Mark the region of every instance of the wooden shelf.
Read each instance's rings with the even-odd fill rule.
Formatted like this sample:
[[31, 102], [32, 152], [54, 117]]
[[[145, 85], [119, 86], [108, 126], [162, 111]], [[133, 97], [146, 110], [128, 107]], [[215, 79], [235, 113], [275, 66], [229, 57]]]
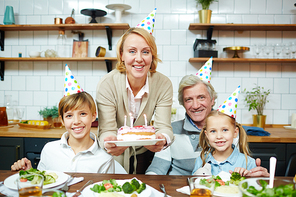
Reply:
[[71, 57], [61, 58], [54, 58], [40, 57], [36, 58], [20, 57], [22, 58], [14, 57], [0, 57], [0, 66], [1, 64], [0, 71], [0, 75], [1, 81], [4, 81], [5, 62], [8, 61], [105, 61], [107, 70], [107, 72], [110, 72], [112, 69], [112, 61], [116, 61], [118, 59], [115, 57], [94, 57], [76, 58]]
[[[296, 63], [296, 59], [266, 59], [248, 58], [213, 58], [213, 62], [222, 62], [233, 63]], [[189, 62], [205, 62], [210, 58], [191, 58], [190, 57]]]
[[2, 51], [4, 51], [4, 45], [5, 31], [43, 31], [64, 30], [106, 30], [109, 48], [109, 50], [112, 50], [112, 30], [125, 30], [129, 29], [129, 24], [127, 23], [91, 23], [89, 24], [46, 24], [26, 25], [0, 25], [0, 35], [1, 33], [0, 40], [0, 46]]
[[0, 57], [0, 61], [104, 61], [106, 60], [115, 61], [118, 59], [115, 57], [93, 57], [77, 58], [71, 57], [59, 58], [61, 57], [53, 58], [41, 57], [33, 58], [23, 57], [19, 58], [17, 57]]
[[296, 24], [228, 24], [210, 23], [206, 23], [208, 24], [202, 23], [190, 23], [189, 28], [189, 30], [207, 30], [211, 27], [213, 27], [213, 30], [220, 30], [229, 31], [233, 30], [242, 31], [296, 31]]
[[26, 25], [0, 25], [0, 30], [5, 31], [37, 31], [56, 30], [105, 30], [107, 25], [108, 26], [113, 30], [126, 30], [130, 28], [129, 24], [127, 23], [93, 23], [89, 24], [46, 24]]
[[[52, 31], [57, 30], [55, 31], [62, 30], [106, 30], [107, 38], [108, 40], [109, 50], [112, 50], [112, 30], [126, 30], [130, 28], [129, 23], [91, 23], [89, 24], [53, 24], [19, 25], [0, 25], [0, 45], [1, 51], [4, 51], [5, 31]], [[116, 61], [116, 58], [109, 57], [105, 57], [101, 58], [93, 57], [95, 58], [0, 58], [0, 77], [2, 82], [4, 79], [4, 73], [5, 61], [106, 61], [107, 70], [109, 73], [112, 69], [112, 61]]]

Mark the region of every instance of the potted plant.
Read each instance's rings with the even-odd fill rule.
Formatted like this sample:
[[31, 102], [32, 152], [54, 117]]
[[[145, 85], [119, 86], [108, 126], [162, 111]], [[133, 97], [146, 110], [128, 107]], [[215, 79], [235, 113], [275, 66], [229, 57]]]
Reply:
[[245, 102], [247, 107], [250, 112], [252, 109], [257, 111], [257, 112], [256, 116], [254, 113], [253, 118], [253, 126], [261, 127], [264, 128], [265, 126], [266, 115], [263, 115], [263, 111], [267, 102], [269, 102], [269, 100], [267, 100], [267, 98], [270, 93], [270, 89], [266, 91], [265, 92], [264, 87], [261, 87], [255, 84], [257, 86], [253, 88], [252, 91], [246, 91], [246, 89], [244, 89], [244, 93], [246, 93]]
[[200, 23], [209, 23], [211, 22], [211, 18], [212, 10], [209, 10], [209, 8], [210, 4], [216, 1], [216, 2], [219, 0], [196, 0], [196, 6], [198, 7], [199, 3], [202, 7], [202, 10], [198, 10]]
[[49, 122], [49, 124], [53, 126], [54, 119], [56, 121], [58, 119], [59, 115], [58, 108], [57, 106], [54, 106], [50, 108], [49, 107], [45, 107], [44, 109], [39, 111], [39, 113], [43, 118], [45, 120]]

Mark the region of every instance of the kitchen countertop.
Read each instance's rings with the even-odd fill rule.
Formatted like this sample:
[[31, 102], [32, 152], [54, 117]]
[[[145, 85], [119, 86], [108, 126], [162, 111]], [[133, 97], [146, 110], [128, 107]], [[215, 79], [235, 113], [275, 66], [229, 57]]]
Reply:
[[[43, 129], [30, 128], [20, 127], [17, 125], [12, 125], [10, 126], [14, 126], [10, 128], [6, 127], [0, 127], [0, 137], [22, 137], [41, 138], [60, 138], [65, 131], [66, 131], [64, 127], [63, 128]], [[97, 132], [97, 128], [93, 127], [91, 128], [91, 132], [92, 132], [96, 134]]]
[[[43, 130], [41, 129], [35, 129], [21, 128], [17, 125], [11, 125], [14, 126], [10, 128], [4, 127], [0, 127], [0, 137], [21, 137], [42, 138], [60, 138], [65, 131], [65, 128], [59, 128]], [[296, 143], [296, 130], [285, 129], [282, 125], [270, 125], [264, 129], [272, 134], [269, 136], [248, 136], [248, 142], [269, 143]], [[91, 131], [95, 134], [97, 134], [97, 128], [92, 126]]]

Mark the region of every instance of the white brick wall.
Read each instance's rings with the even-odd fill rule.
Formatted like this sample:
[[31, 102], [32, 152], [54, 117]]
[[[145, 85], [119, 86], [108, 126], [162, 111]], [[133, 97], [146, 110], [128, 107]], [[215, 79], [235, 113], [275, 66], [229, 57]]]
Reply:
[[[102, 23], [111, 23], [115, 21], [114, 11], [106, 9], [105, 5], [113, 3], [123, 3], [131, 5], [132, 9], [126, 11], [122, 17], [122, 22], [129, 23], [132, 28], [157, 6], [155, 30], [154, 34], [158, 48], [158, 53], [163, 62], [158, 65], [158, 71], [169, 77], [173, 84], [174, 92], [174, 99], [177, 103], [178, 85], [182, 77], [187, 74], [195, 74], [203, 63], [189, 63], [188, 59], [193, 56], [192, 44], [196, 38], [206, 38], [206, 31], [196, 30], [188, 31], [189, 23], [199, 22], [197, 11], [201, 8], [196, 8], [195, 0], [67, 0], [0, 0], [0, 23], [3, 19], [6, 5], [14, 6], [15, 19], [17, 24], [52, 24], [55, 17], [60, 17], [64, 19], [70, 15], [72, 9], [75, 9], [74, 17], [77, 23], [88, 23], [90, 18], [80, 14], [80, 10], [86, 8], [96, 8], [104, 10], [108, 13], [105, 17], [96, 19]], [[17, 100], [19, 105], [27, 107], [24, 119], [41, 119], [37, 111], [44, 107], [56, 105], [61, 97], [64, 77], [64, 64], [68, 63], [73, 73], [83, 88], [94, 96], [97, 82], [107, 73], [105, 62], [15, 62], [5, 62], [5, 80], [0, 82], [0, 105], [4, 103], [4, 95], [12, 95], [13, 100]], [[271, 90], [270, 102], [266, 105], [267, 124], [289, 124], [291, 114], [296, 112], [296, 65], [289, 63], [216, 63], [213, 66], [212, 83], [218, 93], [216, 107], [240, 84], [243, 88], [252, 89], [254, 82]], [[212, 23], [243, 23], [266, 24], [291, 24], [296, 23], [294, 0], [220, 0], [209, 7], [213, 11], [212, 18]], [[232, 57], [232, 54], [223, 52], [223, 47], [237, 45], [252, 47], [254, 43], [270, 44], [291, 42], [296, 40], [295, 31], [275, 31], [246, 31], [242, 32], [232, 31], [217, 31], [213, 30], [213, 39], [217, 39], [217, 49], [220, 57]], [[24, 57], [28, 57], [28, 52], [34, 50], [43, 51], [55, 48], [58, 31], [18, 31], [5, 33], [5, 51], [0, 51], [0, 57], [17, 57], [20, 51]], [[94, 57], [95, 51], [98, 46], [107, 48], [106, 57], [116, 57], [116, 43], [124, 31], [120, 30], [113, 31], [113, 50], [109, 51], [105, 30], [85, 31], [85, 39], [89, 39], [89, 57]], [[244, 105], [244, 95], [240, 95], [240, 99], [237, 120], [242, 123], [252, 123], [251, 114]], [[79, 39], [77, 34], [73, 35], [70, 31], [66, 31], [68, 45], [71, 49], [72, 39]], [[239, 53], [241, 57], [253, 58], [254, 54], [251, 47], [251, 52]], [[183, 118], [185, 110], [178, 105], [177, 119]]]

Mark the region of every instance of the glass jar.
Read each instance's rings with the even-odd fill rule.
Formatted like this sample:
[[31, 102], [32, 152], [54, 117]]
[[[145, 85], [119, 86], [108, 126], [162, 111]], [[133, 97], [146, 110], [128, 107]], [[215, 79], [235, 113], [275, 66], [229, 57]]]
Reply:
[[6, 111], [6, 107], [0, 107], [0, 126], [8, 126], [8, 120]]
[[69, 51], [68, 47], [66, 43], [67, 39], [67, 35], [66, 37], [65, 32], [64, 30], [60, 30], [59, 33], [58, 37], [57, 38], [57, 53], [58, 57], [67, 57], [69, 56], [68, 51]]
[[5, 101], [4, 105], [6, 108], [6, 112], [8, 121], [9, 121], [13, 122], [14, 116], [14, 111], [12, 103], [12, 95], [5, 95], [5, 99], [4, 103]]

